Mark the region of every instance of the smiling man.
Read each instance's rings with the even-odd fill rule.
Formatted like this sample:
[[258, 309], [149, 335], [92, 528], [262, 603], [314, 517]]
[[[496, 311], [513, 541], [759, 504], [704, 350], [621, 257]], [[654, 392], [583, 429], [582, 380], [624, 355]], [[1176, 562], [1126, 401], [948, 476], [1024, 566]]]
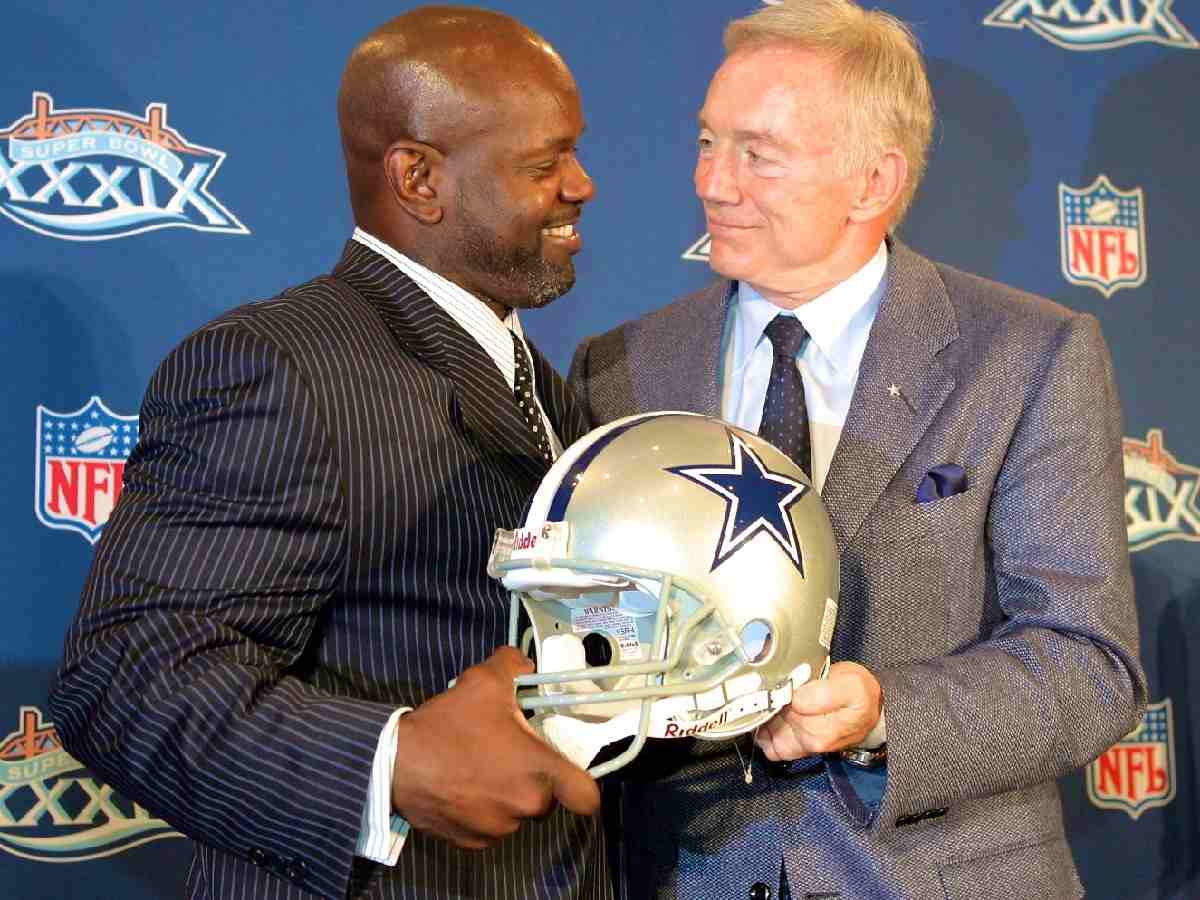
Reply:
[[923, 174], [934, 115], [931, 93], [917, 44], [902, 22], [846, 0], [783, 0], [727, 27], [726, 54], [700, 109], [695, 184], [711, 232], [711, 266], [722, 278], [709, 288], [580, 345], [571, 382], [597, 425], [636, 412], [673, 408], [717, 415], [772, 440], [810, 474], [831, 514], [841, 556], [839, 611], [828, 678], [800, 685], [789, 705], [743, 743], [643, 751], [622, 787], [622, 873], [627, 897], [773, 898], [1077, 898], [1082, 894], [1064, 834], [1055, 778], [1089, 762], [1135, 725], [1145, 700], [1124, 519], [1120, 412], [1108, 353], [1095, 318], [927, 260], [893, 236]]
[[594, 190], [575, 153], [584, 125], [578, 90], [563, 60], [542, 38], [507, 16], [467, 7], [418, 8], [382, 26], [353, 50], [337, 103], [356, 229], [333, 273], [232, 311], [198, 330], [169, 355], [151, 382], [141, 412], [141, 442], [127, 463], [124, 492], [99, 546], [51, 702], [66, 747], [114, 786], [198, 841], [188, 883], [192, 898], [610, 898], [595, 781], [532, 734], [516, 708], [512, 678], [532, 666], [506, 643], [507, 595], [485, 571], [494, 531], [515, 521], [556, 454], [585, 431], [584, 417], [549, 364], [524, 338], [516, 310], [544, 305], [572, 288], [580, 213]]

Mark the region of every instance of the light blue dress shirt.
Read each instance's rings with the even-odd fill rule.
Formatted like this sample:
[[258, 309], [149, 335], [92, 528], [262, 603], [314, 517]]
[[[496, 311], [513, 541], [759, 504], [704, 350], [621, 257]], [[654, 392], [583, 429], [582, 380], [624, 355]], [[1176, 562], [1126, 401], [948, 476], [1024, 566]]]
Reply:
[[813, 484], [821, 491], [845, 422], [870, 330], [887, 289], [887, 246], [882, 243], [873, 258], [853, 276], [795, 310], [782, 310], [745, 282], [740, 282], [729, 306], [723, 337], [719, 385], [722, 418], [748, 431], [758, 433], [774, 355], [764, 330], [776, 314], [796, 316], [810, 336], [797, 359], [804, 386], [810, 425]]
[[[882, 243], [871, 260], [852, 277], [794, 310], [782, 310], [745, 282], [739, 282], [729, 306], [723, 335], [719, 384], [722, 417], [745, 430], [758, 433], [773, 362], [773, 350], [763, 331], [776, 315], [795, 315], [811, 336], [797, 356], [810, 423], [812, 482], [821, 492], [847, 416], [869, 334], [887, 289], [887, 245]], [[886, 785], [886, 765], [872, 771], [847, 767], [847, 776], [863, 802], [872, 807], [878, 806]], [[883, 716], [865, 743], [873, 746], [886, 739], [886, 721]]]

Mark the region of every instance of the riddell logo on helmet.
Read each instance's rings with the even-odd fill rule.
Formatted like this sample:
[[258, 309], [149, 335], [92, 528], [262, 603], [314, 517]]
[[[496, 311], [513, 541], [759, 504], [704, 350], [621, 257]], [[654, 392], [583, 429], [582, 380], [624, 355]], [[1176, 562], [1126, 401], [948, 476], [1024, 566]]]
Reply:
[[536, 532], [530, 531], [520, 531], [517, 535], [514, 544], [514, 550], [526, 550], [533, 549], [538, 542], [539, 536]]
[[516, 529], [513, 547], [514, 551], [519, 550], [530, 550], [535, 548], [541, 540], [550, 540], [553, 534], [553, 525], [547, 522], [539, 529]]
[[673, 722], [665, 723], [663, 736], [668, 738], [675, 737], [687, 737], [707, 732], [724, 725], [729, 717], [727, 711], [716, 718], [696, 725], [689, 726], [685, 728]]

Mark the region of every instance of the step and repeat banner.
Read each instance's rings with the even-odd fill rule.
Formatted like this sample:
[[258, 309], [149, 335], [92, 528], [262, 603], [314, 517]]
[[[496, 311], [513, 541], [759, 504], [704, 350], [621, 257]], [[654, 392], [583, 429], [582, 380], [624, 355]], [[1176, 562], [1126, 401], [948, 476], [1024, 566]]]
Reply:
[[[348, 52], [366, 33], [411, 4], [218, 1], [181, 10], [128, 0], [50, 4], [10, 0], [3, 13], [8, 59], [0, 85], [0, 514], [0, 898], [151, 898], [180, 896], [191, 848], [171, 827], [101, 783], [62, 749], [45, 701], [94, 545], [120, 495], [124, 461], [137, 440], [139, 399], [157, 362], [182, 337], [223, 310], [330, 270], [351, 230], [335, 116], [337, 83]], [[930, 171], [901, 237], [925, 254], [1098, 316], [1112, 350], [1125, 411], [1126, 512], [1152, 703], [1140, 726], [1087, 768], [1061, 782], [1071, 844], [1089, 896], [1100, 899], [1200, 897], [1197, 693], [1200, 689], [1200, 420], [1197, 416], [1200, 188], [1194, 154], [1200, 145], [1200, 0], [883, 0], [882, 7], [913, 24], [926, 50], [939, 113]], [[755, 8], [756, 0], [558, 2], [497, 0], [490, 5], [524, 20], [556, 44], [578, 78], [588, 123], [581, 154], [599, 189], [579, 224], [585, 243], [573, 292], [524, 321], [533, 338], [563, 370], [577, 341], [707, 283], [707, 236], [691, 183], [698, 109], [717, 64], [724, 22]]]

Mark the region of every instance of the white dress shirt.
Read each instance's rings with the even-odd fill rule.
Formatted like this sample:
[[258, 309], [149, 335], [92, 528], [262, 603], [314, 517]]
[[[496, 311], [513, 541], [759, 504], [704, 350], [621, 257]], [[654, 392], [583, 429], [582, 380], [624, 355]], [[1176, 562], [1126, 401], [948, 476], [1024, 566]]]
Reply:
[[[407, 275], [420, 287], [459, 325], [476, 340], [494, 362], [512, 390], [515, 383], [515, 348], [511, 335], [516, 335], [531, 360], [517, 311], [511, 308], [503, 321], [480, 300], [459, 286], [415, 262], [364, 230], [356, 227], [352, 239], [379, 253]], [[409, 830], [408, 822], [392, 812], [391, 789], [397, 745], [397, 728], [399, 719], [409, 708], [399, 708], [392, 714], [381, 734], [375, 755], [356, 850], [357, 855], [378, 862], [395, 866]], [[537, 397], [535, 381], [533, 394], [555, 457], [562, 453], [562, 444]], [[531, 363], [530, 376], [535, 377]]]
[[[417, 284], [459, 325], [476, 340], [494, 362], [511, 390], [515, 383], [515, 366], [514, 347], [511, 334], [518, 337], [530, 361], [530, 377], [534, 377], [532, 361], [516, 309], [511, 309], [503, 320], [499, 319], [491, 309], [469, 292], [438, 274], [426, 268], [360, 228], [356, 228], [353, 235], [354, 240], [374, 250], [394, 264]], [[555, 457], [561, 454], [563, 446], [539, 401], [538, 408]], [[534, 381], [534, 396], [536, 400], [536, 381]]]

